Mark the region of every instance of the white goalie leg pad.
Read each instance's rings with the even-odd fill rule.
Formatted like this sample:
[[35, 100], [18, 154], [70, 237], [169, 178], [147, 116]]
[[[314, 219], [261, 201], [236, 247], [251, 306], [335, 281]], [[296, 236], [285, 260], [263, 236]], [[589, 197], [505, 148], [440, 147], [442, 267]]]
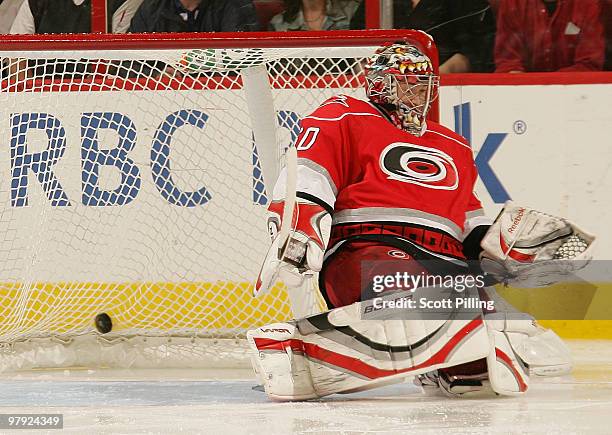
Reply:
[[330, 394], [351, 392], [378, 387], [411, 376], [484, 358], [489, 352], [489, 338], [481, 316], [468, 320], [362, 320], [361, 315], [361, 302], [293, 322], [273, 324], [250, 331], [247, 335], [257, 368], [263, 380], [266, 393], [273, 400], [303, 400], [325, 396]]
[[572, 359], [570, 351], [561, 338], [550, 329], [543, 328], [534, 321], [524, 320], [507, 320], [506, 334], [516, 354], [528, 365], [530, 373], [537, 376], [561, 376], [570, 373], [572, 368]]
[[496, 314], [485, 316], [485, 321], [491, 342], [491, 346], [489, 354], [487, 357], [487, 364], [491, 388], [497, 393], [503, 395], [519, 395], [525, 393], [529, 386], [529, 375], [528, 370], [514, 351], [507, 336], [504, 331], [505, 327], [505, 319], [495, 319]]
[[280, 401], [293, 400], [305, 400], [319, 397], [313, 385], [309, 366], [304, 353], [304, 348], [301, 336], [294, 321], [287, 323], [276, 323], [248, 331], [247, 337], [251, 353], [251, 363], [269, 398]]
[[514, 351], [528, 367], [531, 374], [539, 376], [559, 376], [569, 373], [572, 367], [572, 359], [570, 351], [566, 345], [554, 331], [541, 327], [532, 316], [520, 312], [500, 296], [493, 287], [487, 287], [482, 290], [488, 298], [494, 301], [498, 316], [504, 313], [505, 321], [503, 329]]

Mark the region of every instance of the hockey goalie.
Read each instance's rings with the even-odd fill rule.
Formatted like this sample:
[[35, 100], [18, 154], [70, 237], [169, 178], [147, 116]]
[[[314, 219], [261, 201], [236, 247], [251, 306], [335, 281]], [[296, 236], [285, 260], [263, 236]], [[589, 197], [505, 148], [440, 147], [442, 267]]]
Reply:
[[[504, 282], [514, 285], [546, 285], [583, 266], [589, 259], [593, 237], [569, 221], [509, 203], [493, 223], [485, 217], [479, 200], [473, 192], [477, 174], [470, 145], [458, 134], [426, 118], [429, 110], [438, 93], [439, 83], [430, 59], [417, 47], [401, 41], [381, 46], [365, 64], [367, 101], [341, 95], [329, 99], [303, 120], [297, 143], [296, 193], [290, 232], [286, 237], [279, 233], [285, 207], [287, 171], [281, 172], [269, 209], [269, 229], [273, 241], [257, 281], [255, 293], [264, 293], [280, 279], [291, 289], [300, 289], [304, 281], [318, 274], [319, 286], [330, 311], [283, 323], [277, 323], [248, 331], [253, 366], [271, 400], [303, 400], [369, 389], [411, 377], [425, 389], [454, 397], [489, 392], [505, 395], [523, 394], [529, 386], [529, 374], [558, 375], [570, 369], [570, 356], [562, 341], [551, 331], [541, 328], [529, 317], [508, 316], [508, 309], [477, 313], [472, 318], [398, 319], [380, 309], [375, 320], [363, 317], [363, 308], [373, 294], [367, 286], [373, 274], [401, 272], [419, 276], [444, 272], [456, 276], [473, 273], [468, 263], [475, 259], [491, 282]], [[490, 286], [477, 290], [479, 298], [504, 303]], [[394, 270], [386, 270], [384, 264], [393, 264]]]

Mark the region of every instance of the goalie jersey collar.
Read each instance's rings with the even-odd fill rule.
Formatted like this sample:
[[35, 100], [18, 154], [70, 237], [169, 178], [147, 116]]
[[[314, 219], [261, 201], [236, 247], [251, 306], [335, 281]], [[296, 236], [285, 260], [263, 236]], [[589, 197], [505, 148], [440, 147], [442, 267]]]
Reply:
[[[381, 114], [383, 118], [384, 118], [396, 128], [394, 123], [393, 122], [391, 117], [388, 112], [384, 107], [383, 105], [379, 104], [369, 101], [367, 101], [375, 110]], [[426, 120], [423, 126], [422, 134], [425, 134], [427, 131], [427, 123]], [[406, 133], [410, 134], [409, 132]]]

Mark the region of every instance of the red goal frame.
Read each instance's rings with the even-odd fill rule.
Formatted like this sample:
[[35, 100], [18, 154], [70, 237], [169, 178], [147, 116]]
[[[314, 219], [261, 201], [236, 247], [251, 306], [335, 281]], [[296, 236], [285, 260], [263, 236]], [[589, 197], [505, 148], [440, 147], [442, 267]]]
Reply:
[[[349, 46], [366, 45], [377, 46], [387, 42], [408, 39], [426, 53], [432, 60], [435, 70], [438, 71], [438, 50], [430, 37], [424, 32], [413, 30], [361, 30], [359, 31], [302, 31], [278, 33], [272, 32], [223, 32], [173, 33], [121, 34], [68, 34], [0, 35], [0, 50], [6, 52], [15, 52], [17, 58], [20, 52], [35, 51], [77, 51], [114, 50], [137, 50], [145, 48], [149, 50], [211, 48], [272, 48]], [[435, 121], [439, 121], [439, 103], [435, 100], [430, 111], [429, 118]]]

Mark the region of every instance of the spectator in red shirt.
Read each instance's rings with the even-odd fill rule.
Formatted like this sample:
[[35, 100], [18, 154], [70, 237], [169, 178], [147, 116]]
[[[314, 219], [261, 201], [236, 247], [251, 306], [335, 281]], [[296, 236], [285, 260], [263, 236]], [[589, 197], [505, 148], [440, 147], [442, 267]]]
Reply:
[[604, 27], [604, 31], [606, 36], [606, 52], [604, 70], [612, 70], [612, 0], [602, 0], [602, 23]]
[[604, 40], [603, 29], [600, 19], [600, 0], [501, 0], [499, 8], [495, 49], [496, 72], [568, 71], [591, 71], [602, 70], [604, 61]]

